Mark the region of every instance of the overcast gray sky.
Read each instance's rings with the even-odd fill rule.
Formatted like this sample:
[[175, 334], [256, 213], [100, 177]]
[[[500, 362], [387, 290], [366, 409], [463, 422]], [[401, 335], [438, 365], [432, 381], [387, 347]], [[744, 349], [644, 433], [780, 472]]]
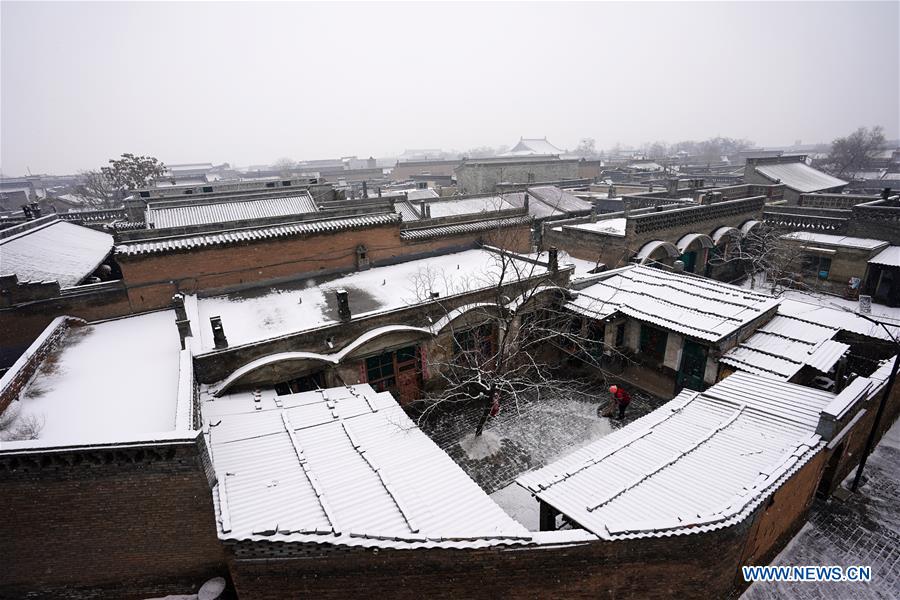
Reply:
[[884, 124], [888, 138], [900, 138], [900, 2], [762, 3], [389, 4], [99, 3], [4, 3], [0, 4], [2, 23], [1, 169], [6, 176], [43, 172], [62, 173], [98, 167], [123, 152], [154, 155], [168, 163], [211, 161], [242, 165], [265, 163], [286, 155], [295, 159], [399, 154], [405, 148], [467, 149], [483, 145], [511, 145], [521, 137], [546, 137], [559, 147], [574, 148], [581, 137], [594, 137], [599, 147], [724, 136], [750, 138], [762, 146], [829, 141], [862, 125]]

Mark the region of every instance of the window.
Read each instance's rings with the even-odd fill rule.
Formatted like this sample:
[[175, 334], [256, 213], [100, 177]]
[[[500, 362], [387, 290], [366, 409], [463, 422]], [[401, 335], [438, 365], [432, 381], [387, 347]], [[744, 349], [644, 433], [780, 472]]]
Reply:
[[193, 194], [193, 189], [185, 189], [183, 193], [188, 195]]
[[493, 328], [492, 324], [488, 323], [462, 332], [457, 332], [454, 336], [454, 354], [457, 356], [463, 356], [465, 360], [474, 364], [478, 362], [487, 360], [493, 355]]
[[804, 255], [802, 269], [804, 275], [813, 276], [823, 279], [827, 279], [830, 271], [831, 263], [831, 258], [826, 256], [812, 255]]
[[617, 325], [615, 341], [615, 346], [620, 347], [624, 345], [625, 335], [625, 323], [621, 323]]
[[150, 197], [150, 192], [148, 191], [142, 191], [139, 193], [140, 197], [146, 198]]
[[275, 390], [277, 395], [283, 395], [316, 390], [324, 387], [324, 382], [323, 371], [315, 373], [277, 384], [276, 383]]
[[394, 387], [396, 383], [394, 368], [394, 352], [388, 352], [378, 356], [367, 358], [366, 361], [367, 381], [372, 387], [378, 391], [383, 391], [390, 387]]
[[665, 354], [668, 332], [657, 328], [642, 324], [640, 332], [640, 353], [659, 362], [663, 362]]
[[274, 188], [275, 186], [275, 182], [267, 182], [265, 185], [265, 187], [270, 188]]
[[213, 188], [210, 186], [206, 186], [202, 188], [203, 193], [211, 193], [213, 192]]
[[287, 187], [291, 185], [291, 181], [287, 180], [281, 182], [282, 184], [282, 186]]

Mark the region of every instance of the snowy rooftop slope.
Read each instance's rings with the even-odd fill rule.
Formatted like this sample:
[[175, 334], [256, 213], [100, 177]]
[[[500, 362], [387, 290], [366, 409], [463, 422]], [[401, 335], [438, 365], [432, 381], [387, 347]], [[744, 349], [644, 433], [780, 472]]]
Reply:
[[499, 155], [504, 157], [517, 156], [548, 155], [561, 155], [563, 151], [555, 146], [544, 138], [522, 138], [513, 148]]
[[704, 340], [717, 341], [733, 333], [743, 326], [775, 307], [779, 301], [775, 298], [739, 287], [699, 277], [669, 272], [649, 267], [637, 266], [621, 271], [580, 291], [577, 299], [567, 304], [568, 308], [594, 318], [603, 318], [617, 311], [642, 321]]
[[590, 201], [584, 200], [556, 186], [536, 186], [528, 189], [531, 194], [542, 202], [551, 207], [568, 212], [581, 211], [590, 211], [593, 205]]
[[788, 162], [790, 163], [768, 164], [756, 165], [755, 170], [773, 181], [779, 181], [790, 188], [802, 192], [812, 192], [847, 185], [846, 181], [833, 177], [802, 162]]
[[176, 427], [176, 409], [178, 394], [180, 344], [173, 311], [169, 310], [115, 320], [71, 329], [58, 347], [43, 363], [22, 394], [19, 403], [21, 416], [34, 415], [45, 421], [36, 443], [42, 446], [142, 439], [147, 434], [173, 431]]
[[784, 479], [802, 466], [823, 446], [815, 433], [821, 411], [835, 395], [738, 371], [701, 394], [686, 390], [661, 408], [619, 430], [543, 468], [520, 476], [516, 482], [599, 537], [610, 539], [686, 534], [724, 527], [739, 521], [776, 489]]
[[[199, 299], [200, 335], [204, 348], [214, 348], [211, 326], [209, 320], [210, 316], [220, 316], [230, 345], [249, 343], [281, 335], [313, 328], [339, 321], [334, 290], [344, 289], [349, 292], [350, 306], [353, 316], [396, 309], [426, 301], [433, 290], [443, 297], [490, 286], [498, 280], [500, 268], [499, 255], [485, 250], [471, 250], [371, 269], [325, 280], [309, 279], [294, 285]], [[537, 276], [547, 271], [544, 267], [521, 261], [513, 261], [512, 266], [522, 277]], [[512, 282], [518, 277], [509, 270], [505, 279]]]
[[383, 547], [411, 547], [432, 546], [465, 547], [529, 541], [530, 533], [502, 511], [433, 441], [420, 431], [388, 393], [376, 393], [369, 385], [363, 385], [278, 396], [272, 390], [237, 394], [203, 403], [204, 422], [218, 482], [214, 494], [220, 539], [308, 542]]
[[849, 345], [831, 340], [840, 329], [783, 315], [776, 315], [773, 319], [757, 330], [755, 334], [731, 350], [720, 359], [721, 362], [742, 370], [788, 381], [807, 364], [824, 373], [828, 373], [848, 349]]
[[111, 235], [67, 222], [55, 220], [40, 226], [28, 229], [4, 239], [0, 239], [0, 274], [16, 274], [20, 281], [58, 281], [61, 287], [75, 286], [92, 273], [103, 261], [112, 249], [114, 239]]
[[615, 218], [564, 226], [567, 228], [601, 233], [618, 236], [624, 236], [626, 232], [627, 218]]
[[890, 246], [868, 261], [870, 263], [886, 266], [895, 267], [900, 267], [900, 246]]
[[282, 197], [232, 201], [200, 203], [183, 206], [150, 205], [146, 212], [146, 222], [157, 229], [248, 220], [272, 217], [276, 217], [315, 212], [317, 208], [310, 194], [306, 191]]
[[[873, 305], [873, 314], [863, 317], [853, 311], [857, 303], [840, 299], [827, 298], [821, 300], [837, 306], [833, 307], [815, 303], [816, 298], [807, 294], [795, 294], [790, 290], [783, 293], [777, 313], [797, 318], [812, 324], [822, 324], [827, 323], [829, 327], [833, 327], [861, 335], [885, 340], [900, 339], [900, 320], [886, 315], [874, 314], [877, 305]], [[843, 310], [839, 307], [845, 303], [849, 310]], [[888, 311], [898, 311], [887, 307], [879, 307]]]
[[863, 238], [817, 233], [804, 231], [800, 231], [783, 235], [782, 238], [819, 244], [849, 248], [856, 248], [870, 250], [886, 247], [888, 246], [888, 242], [882, 240]]
[[[564, 215], [564, 209], [558, 209], [531, 197], [529, 200], [529, 205], [528, 210], [529, 214], [538, 219]], [[504, 199], [511, 204], [520, 208], [524, 208], [524, 192], [504, 193]]]
[[428, 202], [429, 211], [432, 218], [455, 216], [483, 213], [488, 213], [516, 208], [516, 207], [505, 200], [500, 196], [483, 196], [485, 197], [466, 198], [454, 200], [444, 200]]

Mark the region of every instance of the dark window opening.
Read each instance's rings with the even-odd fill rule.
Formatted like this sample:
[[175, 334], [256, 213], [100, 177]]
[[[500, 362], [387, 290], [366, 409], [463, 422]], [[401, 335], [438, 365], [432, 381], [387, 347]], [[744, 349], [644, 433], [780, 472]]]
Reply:
[[148, 191], [143, 191], [139, 192], [140, 197], [142, 197], [146, 198], [150, 197], [150, 192]]
[[454, 334], [454, 355], [474, 365], [482, 363], [490, 359], [493, 353], [493, 326], [490, 322], [471, 329]]
[[287, 187], [291, 185], [291, 181], [287, 180], [281, 182], [282, 184], [282, 186]]
[[802, 270], [804, 275], [817, 277], [823, 279], [827, 279], [830, 271], [832, 261], [830, 257], [815, 255], [805, 255], [803, 258]]
[[202, 191], [205, 193], [211, 193], [213, 192], [213, 188], [210, 186], [206, 186], [202, 188]]
[[183, 193], [188, 195], [193, 194], [193, 189], [185, 189]]
[[663, 362], [665, 354], [668, 332], [657, 328], [642, 324], [640, 334], [640, 353], [659, 362]]
[[275, 187], [275, 183], [273, 182], [267, 182], [264, 187], [271, 188]]
[[621, 323], [617, 325], [615, 341], [615, 346], [620, 347], [624, 345], [625, 335], [625, 323]]
[[311, 391], [324, 388], [324, 379], [322, 371], [276, 384], [275, 389], [277, 395], [283, 395]]

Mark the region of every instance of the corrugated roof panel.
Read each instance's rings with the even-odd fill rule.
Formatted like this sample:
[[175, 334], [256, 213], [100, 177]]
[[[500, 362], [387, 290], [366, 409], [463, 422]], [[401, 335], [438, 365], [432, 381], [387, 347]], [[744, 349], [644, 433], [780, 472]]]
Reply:
[[468, 547], [530, 540], [530, 533], [504, 513], [445, 453], [420, 431], [388, 393], [378, 394], [367, 385], [274, 397], [270, 391], [238, 393], [204, 403], [204, 418], [218, 480], [216, 508], [222, 539], [258, 539], [394, 547], [427, 546]]
[[658, 410], [552, 464], [519, 477], [516, 481], [587, 529], [606, 539], [682, 534], [724, 527], [741, 519], [789, 474], [821, 448], [820, 439], [814, 434], [817, 420], [810, 420], [810, 411], [822, 409], [835, 395], [756, 376], [736, 373], [703, 393], [685, 392]]
[[892, 267], [900, 267], [900, 246], [890, 246], [879, 253], [868, 261], [869, 263]]
[[61, 288], [76, 285], [90, 275], [103, 261], [111, 251], [113, 244], [113, 236], [102, 232], [59, 220], [55, 220], [41, 226], [29, 229], [0, 241], [0, 275], [15, 274], [20, 282], [29, 281], [58, 281]]
[[581, 290], [573, 306], [586, 313], [610, 314], [616, 310], [640, 320], [691, 336], [712, 341], [716, 341], [732, 333], [777, 305], [778, 301], [771, 297], [742, 288], [687, 275], [666, 272], [648, 267], [636, 266]]
[[802, 192], [813, 192], [848, 185], [846, 181], [833, 177], [800, 161], [796, 162], [756, 165], [755, 169], [773, 181], [779, 181], [790, 188]]
[[520, 216], [501, 219], [489, 219], [449, 225], [429, 227], [405, 229], [401, 231], [401, 239], [424, 239], [449, 235], [454, 235], [466, 233], [474, 233], [512, 226], [530, 224], [531, 216]]
[[146, 221], [154, 228], [159, 229], [276, 217], [315, 212], [317, 208], [309, 192], [293, 193], [289, 196], [236, 201], [199, 203], [186, 206], [167, 206], [163, 203], [149, 205], [146, 212]]

